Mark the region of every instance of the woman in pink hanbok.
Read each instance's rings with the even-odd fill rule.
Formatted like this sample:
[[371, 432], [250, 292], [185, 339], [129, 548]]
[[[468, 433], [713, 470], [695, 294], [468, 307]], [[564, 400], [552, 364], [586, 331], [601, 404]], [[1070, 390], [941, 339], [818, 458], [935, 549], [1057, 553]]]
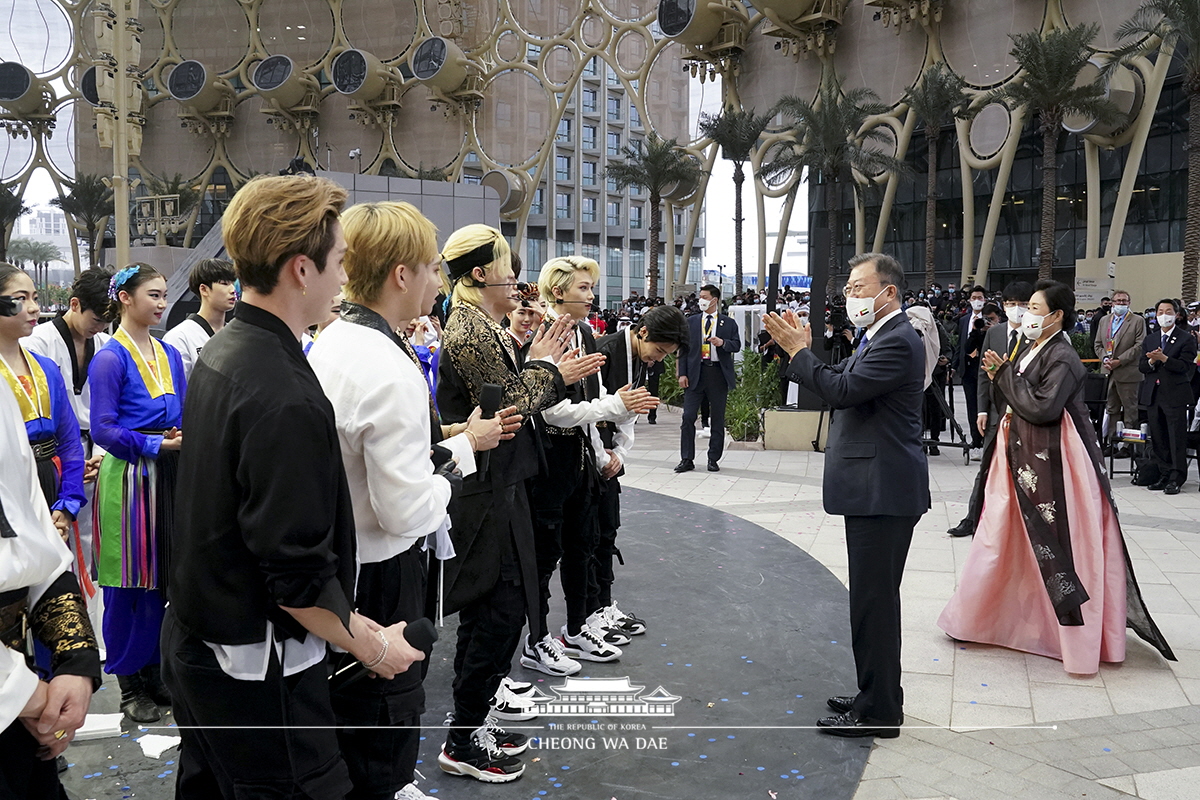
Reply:
[[1064, 331], [1073, 329], [1075, 294], [1062, 283], [1041, 281], [1022, 321], [1023, 339], [1012, 354], [985, 353], [982, 364], [1002, 421], [984, 445], [985, 470], [971, 499], [970, 518], [977, 520], [975, 538], [954, 594], [937, 622], [954, 639], [998, 645], [1061, 660], [1068, 674], [1096, 674], [1100, 662], [1122, 662], [1125, 656], [1127, 626], [1171, 661], [1176, 658], [1145, 607], [1128, 557], [1097, 439], [1081, 395], [1086, 371]]

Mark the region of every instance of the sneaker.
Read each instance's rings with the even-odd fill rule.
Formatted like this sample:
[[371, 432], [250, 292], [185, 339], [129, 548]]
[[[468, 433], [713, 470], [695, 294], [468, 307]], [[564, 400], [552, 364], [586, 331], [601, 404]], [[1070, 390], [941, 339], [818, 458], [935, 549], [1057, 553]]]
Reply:
[[432, 796], [428, 795], [419, 790], [415, 782], [406, 785], [396, 792], [394, 796], [394, 800], [433, 800]]
[[629, 636], [618, 626], [612, 623], [601, 610], [592, 613], [586, 620], [585, 625], [600, 634], [604, 641], [612, 645], [622, 646], [627, 644], [631, 641]]
[[646, 632], [647, 626], [645, 621], [619, 609], [617, 605], [614, 603], [603, 610], [608, 618], [620, 626], [623, 631], [630, 635], [640, 635]]
[[570, 635], [565, 624], [562, 629], [562, 639], [564, 646], [564, 652], [571, 657], [590, 661], [603, 662], [610, 662], [619, 659], [622, 654], [620, 649], [604, 641], [600, 633], [585, 625], [577, 635]]
[[466, 745], [456, 746], [449, 737], [438, 758], [439, 767], [446, 773], [473, 778], [482, 782], [503, 783], [517, 780], [524, 772], [525, 766], [519, 759], [501, 750], [493, 736], [485, 725], [471, 732], [469, 741]]
[[709, 429], [705, 427], [701, 427], [697, 432], [697, 435], [701, 438], [709, 438], [711, 434]]
[[572, 675], [580, 671], [582, 667], [580, 663], [568, 657], [559, 641], [547, 634], [544, 638], [531, 645], [527, 637], [524, 645], [520, 663], [525, 668], [540, 671], [546, 674], [558, 677]]
[[485, 726], [495, 740], [502, 752], [512, 756], [518, 755], [526, 751], [529, 746], [529, 737], [523, 734], [507, 731], [500, 727], [490, 715], [486, 720]]
[[502, 685], [506, 687], [509, 692], [521, 699], [526, 695], [531, 694], [534, 688], [534, 683], [517, 681], [506, 675], [502, 680]]
[[516, 721], [526, 721], [534, 719], [538, 715], [533, 702], [526, 697], [520, 697], [509, 690], [506, 684], [502, 681], [492, 701], [491, 710], [491, 715], [497, 718]]

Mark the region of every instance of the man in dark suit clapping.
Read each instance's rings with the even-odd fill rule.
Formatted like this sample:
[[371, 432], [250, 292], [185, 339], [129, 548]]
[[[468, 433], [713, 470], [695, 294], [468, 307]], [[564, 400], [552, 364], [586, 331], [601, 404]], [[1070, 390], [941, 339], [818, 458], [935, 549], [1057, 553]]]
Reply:
[[687, 343], [679, 348], [677, 371], [679, 385], [685, 390], [680, 452], [681, 460], [674, 470], [678, 473], [694, 470], [695, 442], [695, 422], [703, 400], [709, 400], [711, 432], [708, 450], [708, 472], [719, 472], [718, 463], [723, 453], [725, 428], [724, 424], [727, 396], [737, 383], [732, 355], [742, 349], [738, 327], [732, 318], [720, 313], [720, 291], [715, 285], [706, 285], [700, 289], [700, 313], [689, 317], [689, 338]]
[[1148, 334], [1143, 343], [1143, 356], [1138, 366], [1144, 377], [1139, 399], [1141, 405], [1147, 406], [1151, 449], [1160, 471], [1160, 480], [1149, 486], [1149, 490], [1160, 490], [1167, 494], [1178, 494], [1187, 477], [1187, 411], [1194, 401], [1190, 381], [1196, 369], [1197, 343], [1195, 337], [1177, 322], [1184, 312], [1175, 300], [1165, 299], [1159, 302], [1156, 309], [1159, 330]]
[[811, 330], [792, 315], [764, 317], [764, 323], [777, 342], [792, 355], [787, 376], [819, 396], [833, 408], [824, 472], [823, 502], [826, 513], [844, 515], [848, 556], [852, 642], [857, 672], [858, 695], [830, 697], [828, 704], [838, 714], [818, 720], [818, 728], [833, 735], [896, 737], [902, 722], [900, 585], [914, 526], [930, 506], [928, 467], [922, 448], [922, 417], [925, 358], [923, 344], [901, 309], [900, 298], [905, 283], [901, 266], [889, 256], [870, 252], [850, 259], [850, 281], [846, 287], [847, 313], [852, 323], [867, 329], [854, 355], [836, 366], [824, 365], [811, 351]]

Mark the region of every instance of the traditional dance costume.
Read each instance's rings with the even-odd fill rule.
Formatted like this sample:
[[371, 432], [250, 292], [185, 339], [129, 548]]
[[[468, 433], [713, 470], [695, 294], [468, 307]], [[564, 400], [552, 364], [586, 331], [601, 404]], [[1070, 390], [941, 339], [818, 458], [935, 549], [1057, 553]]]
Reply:
[[178, 451], [161, 449], [164, 432], [182, 426], [182, 408], [187, 385], [182, 362], [175, 348], [152, 339], [154, 358], [148, 362], [124, 329], [120, 330], [95, 356], [89, 368], [92, 397], [91, 421], [93, 439], [109, 453], [100, 466], [93, 515], [98, 542], [98, 580], [104, 591], [104, 633], [107, 649], [106, 672], [130, 676], [159, 661], [158, 641], [163, 612], [163, 590], [167, 566], [167, 545], [174, 518], [174, 488]]

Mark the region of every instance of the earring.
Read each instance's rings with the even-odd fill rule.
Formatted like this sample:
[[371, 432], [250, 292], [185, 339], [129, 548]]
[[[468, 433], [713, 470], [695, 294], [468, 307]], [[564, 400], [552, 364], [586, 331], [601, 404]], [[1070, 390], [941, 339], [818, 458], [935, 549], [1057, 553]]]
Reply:
[[306, 289], [307, 289], [306, 285], [302, 285], [302, 296], [306, 296]]

